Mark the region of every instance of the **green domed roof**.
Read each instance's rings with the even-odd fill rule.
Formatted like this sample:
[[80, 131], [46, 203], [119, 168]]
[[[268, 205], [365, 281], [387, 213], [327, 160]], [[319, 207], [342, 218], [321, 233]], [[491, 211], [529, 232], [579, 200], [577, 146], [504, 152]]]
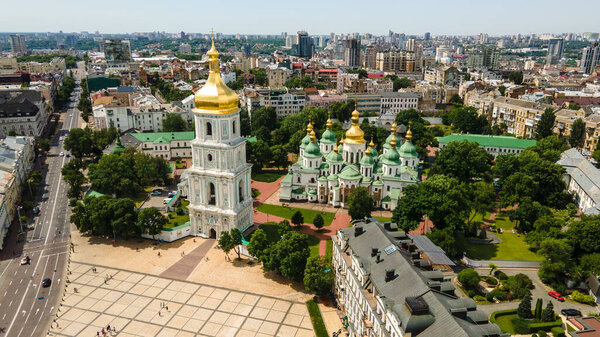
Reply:
[[320, 151], [320, 149], [316, 142], [310, 142], [306, 147], [304, 153], [304, 157], [309, 158], [321, 157], [322, 155]]
[[337, 180], [338, 177], [337, 174], [332, 174], [327, 177], [327, 178], [329, 181], [333, 181]]
[[338, 152], [334, 151], [332, 151], [326, 155], [326, 160], [333, 163], [342, 162], [343, 160], [343, 159], [342, 155]]
[[375, 159], [376, 157], [377, 159], [379, 155], [378, 154], [377, 150], [373, 147], [371, 148], [370, 149], [371, 153], [371, 157]]
[[336, 140], [335, 134], [332, 130], [328, 129], [326, 129], [323, 134], [321, 138], [321, 142], [326, 143], [336, 143], [337, 139]]
[[400, 158], [400, 156], [398, 152], [395, 148], [390, 148], [383, 156], [383, 158], [382, 163], [388, 165], [401, 165]]
[[348, 168], [342, 171], [339, 175], [340, 178], [346, 180], [358, 180], [362, 178], [362, 176], [356, 169], [350, 168], [350, 165]]
[[304, 149], [310, 142], [310, 135], [308, 134], [306, 134], [304, 138], [302, 140], [300, 146], [300, 148]]
[[365, 154], [361, 159], [359, 163], [360, 163], [360, 165], [370, 166], [374, 165], [374, 161], [372, 155], [369, 155]]
[[418, 157], [418, 153], [416, 147], [411, 141], [407, 140], [400, 148], [399, 151], [399, 155], [403, 158], [411, 158]]
[[396, 143], [400, 143], [400, 137], [398, 135], [394, 134], [390, 134], [386, 139], [385, 143], [384, 143], [383, 147], [388, 149], [391, 148], [390, 141], [391, 143], [392, 138], [394, 138], [396, 139]]

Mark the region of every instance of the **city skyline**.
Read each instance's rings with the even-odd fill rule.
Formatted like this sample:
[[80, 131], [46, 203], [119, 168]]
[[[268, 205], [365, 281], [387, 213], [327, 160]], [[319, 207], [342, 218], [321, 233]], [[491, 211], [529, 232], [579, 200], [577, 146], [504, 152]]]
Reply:
[[[581, 0], [570, 1], [568, 8], [559, 0], [519, 2], [513, 0], [507, 1], [500, 6], [493, 2], [474, 5], [466, 0], [449, 3], [435, 0], [424, 3], [404, 3], [389, 1], [378, 2], [379, 13], [375, 8], [369, 9], [370, 14], [366, 17], [358, 1], [337, 2], [319, 2], [310, 0], [290, 10], [268, 0], [259, 5], [252, 5], [239, 1], [231, 1], [226, 12], [220, 12], [220, 5], [216, 3], [201, 4], [196, 2], [186, 1], [177, 6], [165, 7], [161, 2], [154, 0], [146, 1], [142, 7], [136, 2], [118, 2], [114, 0], [107, 0], [104, 6], [96, 6], [91, 3], [66, 0], [60, 8], [51, 3], [36, 0], [29, 2], [12, 2], [5, 4], [6, 12], [17, 13], [3, 18], [0, 24], [0, 32], [56, 32], [61, 30], [65, 32], [98, 31], [105, 34], [162, 31], [174, 33], [181, 31], [196, 33], [208, 32], [212, 27], [222, 34], [278, 34], [282, 32], [293, 33], [304, 28], [311, 35], [328, 34], [332, 32], [356, 32], [383, 35], [390, 31], [418, 35], [429, 32], [433, 35], [473, 35], [486, 32], [490, 35], [580, 33], [599, 30], [594, 15], [600, 8], [600, 4]], [[558, 8], [560, 8], [560, 24], [556, 23]]]

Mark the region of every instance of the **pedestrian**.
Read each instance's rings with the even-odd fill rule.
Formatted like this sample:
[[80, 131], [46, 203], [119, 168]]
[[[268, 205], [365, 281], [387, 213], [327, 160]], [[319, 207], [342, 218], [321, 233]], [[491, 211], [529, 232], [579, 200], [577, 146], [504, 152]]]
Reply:
[[107, 282], [106, 278], [105, 280], [104, 278], [104, 284], [108, 283]]
[[165, 306], [166, 311], [170, 311], [168, 309], [168, 306]]
[[98, 332], [97, 330], [97, 336], [101, 335], [100, 334], [99, 330]]
[[162, 256], [161, 255], [159, 251], [158, 253], [158, 257]]
[[104, 336], [105, 332], [105, 331], [103, 327], [101, 331]]
[[158, 314], [160, 318], [161, 316], [162, 318], [162, 314], [160, 309]]
[[113, 332], [116, 332], [116, 327], [113, 326]]
[[107, 325], [107, 330], [110, 331], [111, 329], [110, 324]]

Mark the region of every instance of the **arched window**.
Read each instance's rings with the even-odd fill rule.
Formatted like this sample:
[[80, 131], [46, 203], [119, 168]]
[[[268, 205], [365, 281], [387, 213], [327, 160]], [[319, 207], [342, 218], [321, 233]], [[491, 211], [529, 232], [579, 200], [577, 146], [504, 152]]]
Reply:
[[207, 122], [206, 125], [206, 135], [208, 136], [212, 136], [212, 126], [210, 122]]
[[232, 132], [234, 136], [236, 133], [236, 123], [234, 120], [232, 126]]
[[208, 154], [208, 156], [207, 157], [209, 162], [213, 160], [213, 158], [212, 154]]
[[240, 180], [238, 186], [239, 202], [242, 202], [244, 200], [243, 189], [243, 184], [242, 180]]
[[216, 198], [215, 191], [215, 187], [213, 183], [209, 183], [209, 205], [216, 205]]

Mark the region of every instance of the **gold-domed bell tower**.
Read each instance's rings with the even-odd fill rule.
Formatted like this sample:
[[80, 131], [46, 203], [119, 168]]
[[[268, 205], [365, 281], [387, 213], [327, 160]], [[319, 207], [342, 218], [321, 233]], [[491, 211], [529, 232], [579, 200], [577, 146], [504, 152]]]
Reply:
[[209, 76], [205, 85], [195, 94], [194, 100], [195, 106], [194, 111], [196, 137], [192, 144], [192, 166], [183, 173], [187, 178], [187, 183], [191, 230], [193, 235], [218, 238], [222, 231], [230, 231], [233, 227], [243, 231], [253, 224], [251, 188], [251, 165], [246, 162], [246, 140], [240, 133], [239, 99], [236, 93], [225, 84], [220, 76], [219, 54], [215, 47], [213, 36], [211, 49], [207, 53], [209, 61]]
[[351, 127], [346, 131], [345, 135], [343, 150], [344, 161], [353, 164], [359, 163], [366, 149], [366, 141], [364, 138], [364, 131], [360, 128], [359, 123], [359, 113], [356, 109], [352, 113], [351, 121], [352, 123]]

